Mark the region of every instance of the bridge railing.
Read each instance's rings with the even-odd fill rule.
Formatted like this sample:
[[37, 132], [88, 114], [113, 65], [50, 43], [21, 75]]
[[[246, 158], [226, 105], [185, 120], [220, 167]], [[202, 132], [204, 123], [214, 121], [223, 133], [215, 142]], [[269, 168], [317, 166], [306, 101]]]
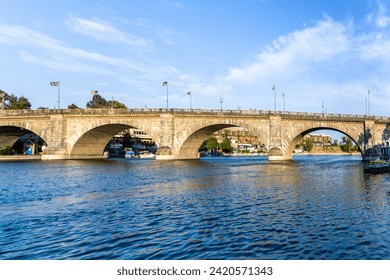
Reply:
[[302, 112], [283, 111], [263, 110], [258, 110], [252, 109], [248, 110], [210, 109], [187, 109], [173, 108], [169, 109], [163, 108], [130, 108], [122, 109], [101, 108], [97, 109], [38, 109], [34, 110], [24, 109], [0, 110], [0, 116], [21, 116], [44, 115], [53, 114], [76, 115], [100, 115], [113, 114], [117, 115], [124, 114], [151, 114], [171, 113], [194, 114], [214, 114], [255, 115], [268, 116], [277, 115], [284, 117], [330, 118], [341, 118], [366, 119], [382, 121], [390, 121], [390, 117], [380, 116], [370, 116], [354, 114], [340, 114], [324, 113]]

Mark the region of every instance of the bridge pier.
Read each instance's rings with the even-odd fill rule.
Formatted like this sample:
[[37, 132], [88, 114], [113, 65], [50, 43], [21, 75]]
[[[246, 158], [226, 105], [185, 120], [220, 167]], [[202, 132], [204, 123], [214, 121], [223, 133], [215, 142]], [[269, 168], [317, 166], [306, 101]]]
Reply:
[[292, 155], [275, 156], [269, 155], [268, 155], [268, 160], [271, 161], [283, 161], [292, 160]]
[[108, 155], [106, 153], [102, 155], [74, 155], [74, 156], [55, 154], [42, 154], [41, 156], [41, 160], [46, 160], [44, 161], [53, 160], [75, 160], [94, 159], [107, 159], [108, 157]]
[[274, 147], [272, 148], [271, 148], [268, 154], [268, 160], [271, 161], [279, 161], [292, 160], [292, 153], [288, 153], [288, 151], [284, 151], [284, 152], [278, 147]]
[[196, 160], [200, 158], [200, 156], [183, 156], [167, 155], [156, 155], [156, 160]]

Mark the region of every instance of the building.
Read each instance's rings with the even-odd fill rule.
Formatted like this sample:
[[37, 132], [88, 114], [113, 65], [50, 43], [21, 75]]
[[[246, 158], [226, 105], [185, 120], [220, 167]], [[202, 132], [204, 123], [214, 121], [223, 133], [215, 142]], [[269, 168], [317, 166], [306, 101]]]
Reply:
[[152, 144], [154, 143], [153, 139], [142, 130], [140, 130], [131, 128], [123, 131], [122, 131], [113, 137], [113, 140], [119, 140], [119, 141], [123, 140], [126, 136], [132, 139], [136, 140], [136, 142], [139, 142], [147, 144]]
[[332, 138], [330, 135], [320, 134], [313, 134], [311, 133], [304, 136], [301, 141], [301, 145], [305, 145], [303, 144], [307, 141], [305, 140], [311, 139], [313, 143], [313, 146], [320, 146], [318, 147], [330, 146], [332, 143]]
[[266, 150], [265, 145], [261, 143], [259, 137], [253, 134], [248, 130], [244, 128], [239, 127], [235, 128], [231, 128], [218, 131], [212, 135], [217, 139], [218, 143], [221, 143], [225, 137], [230, 141], [234, 151], [239, 152], [244, 152], [242, 151], [250, 152], [254, 152], [262, 150], [264, 153]]

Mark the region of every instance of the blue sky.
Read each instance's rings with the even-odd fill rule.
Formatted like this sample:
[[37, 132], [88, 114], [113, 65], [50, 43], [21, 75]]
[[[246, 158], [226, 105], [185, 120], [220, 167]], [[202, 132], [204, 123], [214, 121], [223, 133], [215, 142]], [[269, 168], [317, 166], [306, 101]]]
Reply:
[[283, 110], [282, 94], [284, 93], [286, 111], [322, 112], [322, 102], [327, 113], [365, 114], [367, 96], [370, 89], [370, 112], [375, 115], [390, 115], [390, 0], [329, 0], [325, 1], [253, 0], [232, 1], [212, 0], [208, 1], [192, 0], [151, 0], [81, 1], [73, 0], [51, 1], [10, 1], [0, 0], [0, 62], [0, 90], [29, 98], [34, 108], [45, 107], [53, 108], [57, 106], [57, 89], [49, 85], [50, 81], [61, 81], [61, 104], [63, 108], [72, 103], [82, 107], [91, 99], [90, 90], [97, 90], [107, 100], [113, 98], [124, 103], [131, 108], [166, 108], [166, 88], [162, 87], [164, 80], [169, 82], [169, 108], [189, 108], [188, 90], [192, 92], [193, 108], [220, 108], [220, 98], [223, 98], [223, 107], [227, 109], [251, 109], [274, 110], [274, 86], [275, 84], [278, 110]]

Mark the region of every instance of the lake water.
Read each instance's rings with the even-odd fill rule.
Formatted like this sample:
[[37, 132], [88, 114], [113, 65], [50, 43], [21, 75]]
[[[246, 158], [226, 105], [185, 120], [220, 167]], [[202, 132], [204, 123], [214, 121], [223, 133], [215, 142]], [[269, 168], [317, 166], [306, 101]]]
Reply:
[[223, 259], [390, 259], [390, 174], [364, 175], [360, 156], [300, 156], [289, 162], [271, 163], [264, 157], [209, 158], [191, 161], [115, 160], [94, 161], [0, 162], [0, 259]]

